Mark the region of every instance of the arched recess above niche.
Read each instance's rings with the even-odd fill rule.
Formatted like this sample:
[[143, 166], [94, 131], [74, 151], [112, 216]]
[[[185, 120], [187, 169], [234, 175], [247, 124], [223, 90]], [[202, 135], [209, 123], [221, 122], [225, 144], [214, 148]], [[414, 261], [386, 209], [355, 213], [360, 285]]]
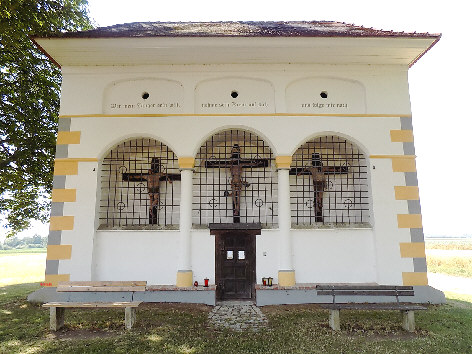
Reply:
[[184, 89], [182, 83], [172, 80], [153, 78], [147, 79], [139, 78], [115, 82], [109, 85], [104, 91], [103, 104], [103, 114], [155, 114], [182, 113], [184, 104]]
[[195, 91], [195, 112], [202, 114], [242, 114], [275, 113], [275, 107], [274, 88], [271, 82], [265, 80], [259, 79], [239, 77], [226, 77], [203, 81], [197, 84]]
[[321, 77], [312, 77], [298, 80], [289, 84], [286, 89], [286, 100], [287, 112], [292, 113], [329, 114], [364, 114], [366, 111], [366, 97], [364, 85], [357, 81], [337, 78]]

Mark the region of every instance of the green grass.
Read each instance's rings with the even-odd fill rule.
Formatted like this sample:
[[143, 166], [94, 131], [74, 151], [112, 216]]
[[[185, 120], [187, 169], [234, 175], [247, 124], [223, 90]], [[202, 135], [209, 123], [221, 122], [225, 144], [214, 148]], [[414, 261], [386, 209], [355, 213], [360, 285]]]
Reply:
[[448, 305], [430, 306], [429, 310], [417, 312], [416, 318], [417, 328], [415, 333], [406, 333], [401, 328], [401, 315], [396, 312], [356, 312], [344, 311], [341, 315], [341, 332], [335, 333], [330, 330], [327, 323], [328, 313], [311, 305], [292, 305], [262, 307], [263, 311], [269, 319], [269, 328], [260, 332], [234, 332], [214, 329], [208, 325], [207, 317], [210, 307], [199, 305], [169, 304], [147, 305], [138, 309], [136, 327], [130, 331], [123, 330], [124, 311], [108, 309], [85, 309], [66, 310], [66, 327], [57, 333], [51, 333], [48, 328], [49, 322], [48, 310], [37, 305], [25, 302], [26, 295], [39, 287], [35, 284], [23, 284], [0, 287], [0, 353], [232, 353], [355, 353], [359, 352], [376, 353], [466, 353], [472, 351], [472, 297], [448, 298]]
[[439, 256], [435, 256], [427, 255], [427, 261], [428, 271], [430, 272], [447, 274], [449, 275], [463, 277], [472, 278], [472, 257]]

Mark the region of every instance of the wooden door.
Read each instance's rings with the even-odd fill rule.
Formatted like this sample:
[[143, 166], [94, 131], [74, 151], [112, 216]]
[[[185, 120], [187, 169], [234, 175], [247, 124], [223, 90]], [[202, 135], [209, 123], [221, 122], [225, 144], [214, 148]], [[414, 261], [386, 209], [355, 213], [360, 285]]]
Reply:
[[255, 267], [256, 242], [254, 233], [250, 231], [240, 230], [227, 231], [216, 235], [216, 267], [215, 271], [217, 288], [217, 296], [218, 300], [242, 299], [253, 299], [255, 296], [255, 284], [256, 280]]

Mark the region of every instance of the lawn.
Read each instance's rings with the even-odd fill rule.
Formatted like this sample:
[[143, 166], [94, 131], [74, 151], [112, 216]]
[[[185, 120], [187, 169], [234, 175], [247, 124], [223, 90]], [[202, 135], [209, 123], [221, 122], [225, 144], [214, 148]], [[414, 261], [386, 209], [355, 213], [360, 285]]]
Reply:
[[5, 284], [0, 286], [0, 353], [141, 353], [145, 352], [168, 353], [335, 353], [378, 352], [387, 353], [416, 352], [472, 353], [472, 296], [446, 293], [448, 304], [439, 306], [430, 306], [428, 311], [419, 311], [416, 315], [417, 329], [415, 333], [406, 333], [401, 328], [401, 315], [397, 312], [358, 312], [342, 311], [341, 333], [333, 333], [327, 324], [328, 312], [311, 305], [266, 306], [261, 309], [269, 319], [269, 327], [259, 332], [234, 332], [212, 328], [206, 320], [211, 307], [203, 305], [169, 304], [144, 304], [138, 309], [136, 326], [130, 331], [125, 331], [123, 323], [124, 311], [112, 309], [75, 309], [66, 311], [66, 327], [55, 334], [49, 331], [49, 310], [26, 301], [26, 295], [39, 288], [39, 282], [43, 280], [45, 254], [17, 254], [18, 260], [12, 262], [11, 255], [0, 255], [0, 274], [3, 279], [8, 264], [8, 280], [0, 279]]
[[145, 352], [192, 353], [336, 353], [376, 352], [389, 353], [412, 352], [419, 353], [438, 352], [463, 353], [472, 352], [472, 297], [455, 298], [455, 294], [449, 294], [448, 305], [430, 306], [428, 311], [416, 312], [417, 329], [415, 333], [406, 333], [401, 328], [400, 314], [396, 312], [342, 312], [342, 331], [336, 334], [330, 330], [327, 323], [328, 314], [314, 305], [298, 305], [270, 306], [261, 308], [269, 320], [269, 327], [259, 332], [231, 332], [210, 327], [206, 318], [211, 307], [203, 305], [165, 304], [146, 304], [138, 309], [136, 326], [130, 332], [123, 329], [123, 311], [108, 309], [67, 310], [66, 315], [66, 327], [55, 334], [48, 330], [49, 321], [48, 310], [37, 305], [27, 303], [25, 299], [27, 294], [39, 287], [35, 284], [22, 284], [0, 287], [0, 353], [7, 353], [141, 353]]

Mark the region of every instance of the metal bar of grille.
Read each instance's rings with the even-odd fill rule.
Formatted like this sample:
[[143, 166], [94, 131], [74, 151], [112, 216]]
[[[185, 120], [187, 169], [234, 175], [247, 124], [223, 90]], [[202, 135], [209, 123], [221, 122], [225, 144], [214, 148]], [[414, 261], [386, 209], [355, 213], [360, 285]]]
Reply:
[[[99, 220], [101, 228], [130, 228], [139, 226], [173, 228], [178, 224], [179, 216], [180, 176], [177, 159], [173, 152], [165, 145], [153, 139], [142, 138], [125, 141], [113, 148], [104, 159], [101, 168], [101, 192]], [[160, 176], [152, 187], [152, 175], [156, 176], [159, 172]], [[153, 208], [151, 204], [152, 199], [156, 204]]]
[[295, 152], [290, 173], [292, 224], [299, 226], [355, 224], [368, 224], [370, 211], [367, 163], [364, 156], [355, 145], [340, 137], [331, 135], [315, 138], [305, 143]]
[[[210, 223], [227, 223], [238, 222], [245, 223], [260, 222], [266, 228], [272, 227], [278, 222], [275, 210], [277, 193], [277, 172], [275, 168], [275, 160], [267, 144], [255, 134], [243, 130], [231, 129], [215, 134], [202, 145], [196, 157], [196, 167], [193, 179], [194, 190], [193, 201], [193, 223], [199, 225], [206, 226]], [[241, 185], [237, 185], [233, 166], [238, 163], [236, 158], [230, 159], [239, 148], [239, 162], [241, 166]], [[239, 192], [239, 197], [234, 198], [235, 190]]]

